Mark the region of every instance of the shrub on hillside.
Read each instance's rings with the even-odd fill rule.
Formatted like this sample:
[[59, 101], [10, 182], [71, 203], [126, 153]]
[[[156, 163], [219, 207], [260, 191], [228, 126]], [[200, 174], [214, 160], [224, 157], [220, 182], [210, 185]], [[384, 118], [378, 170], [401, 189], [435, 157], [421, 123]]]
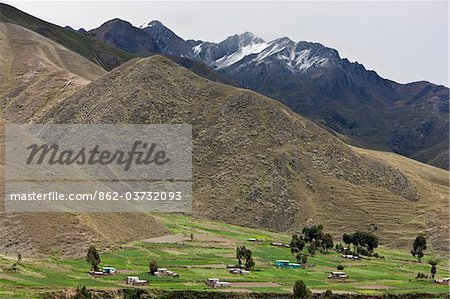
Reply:
[[294, 291], [294, 298], [303, 299], [311, 299], [312, 297], [312, 292], [310, 291], [302, 280], [299, 280], [295, 282], [295, 283], [293, 291]]

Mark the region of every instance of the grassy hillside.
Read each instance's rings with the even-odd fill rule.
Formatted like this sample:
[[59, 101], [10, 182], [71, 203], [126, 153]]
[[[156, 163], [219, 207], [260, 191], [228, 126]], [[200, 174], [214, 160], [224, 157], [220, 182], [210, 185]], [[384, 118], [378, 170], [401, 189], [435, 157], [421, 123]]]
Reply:
[[0, 22], [0, 55], [0, 82], [1, 116], [6, 119], [18, 123], [27, 122], [43, 114], [59, 102], [90, 82], [100, 77], [106, 73], [102, 68], [83, 57], [36, 33], [23, 27], [13, 24]]
[[[232, 282], [232, 287], [227, 291], [238, 292], [273, 292], [286, 293], [291, 291], [295, 281], [301, 278], [315, 293], [329, 289], [336, 293], [380, 294], [385, 293], [446, 293], [449, 287], [434, 284], [429, 280], [415, 280], [417, 272], [429, 273], [431, 267], [425, 262], [418, 264], [407, 251], [390, 250], [382, 247], [377, 250], [385, 259], [371, 259], [359, 261], [349, 261], [340, 257], [338, 253], [320, 254], [309, 258], [308, 263], [316, 265], [306, 269], [277, 269], [272, 265], [276, 259], [286, 259], [293, 260], [289, 249], [271, 246], [269, 241], [280, 241], [287, 242], [291, 239], [288, 235], [247, 228], [193, 218], [189, 216], [158, 214], [156, 217], [171, 229], [171, 234], [164, 237], [143, 240], [112, 247], [108, 252], [101, 252], [102, 266], [115, 266], [119, 270], [116, 276], [97, 278], [90, 277], [87, 273], [89, 267], [84, 259], [61, 259], [56, 256], [44, 259], [32, 258], [23, 259], [16, 273], [10, 269], [15, 256], [0, 256], [0, 296], [8, 296], [9, 298], [34, 297], [43, 292], [84, 286], [95, 289], [111, 290], [126, 287], [122, 280], [127, 276], [136, 276], [149, 280], [150, 284], [142, 289], [212, 291], [203, 283], [208, 277], [216, 277], [224, 281]], [[256, 262], [256, 269], [247, 276], [237, 276], [229, 273], [224, 266], [235, 264], [235, 249], [237, 245], [244, 245], [251, 249]], [[150, 260], [156, 260], [159, 266], [175, 271], [180, 274], [180, 278], [156, 277], [147, 274]], [[330, 280], [326, 278], [330, 271], [335, 271], [337, 265], [343, 265], [350, 279], [344, 282]], [[448, 277], [448, 261], [444, 260], [438, 267], [437, 278]], [[248, 242], [248, 238], [257, 238], [261, 243]], [[425, 259], [433, 254], [427, 252]], [[193, 240], [189, 240], [192, 232]]]
[[16, 24], [36, 32], [46, 37], [83, 56], [107, 70], [111, 69], [136, 56], [113, 47], [103, 42], [87, 36], [78, 33], [72, 30], [58, 26], [32, 16], [13, 7], [0, 2], [0, 21], [10, 23]]
[[[419, 233], [436, 234], [434, 219], [443, 219], [448, 216], [447, 210], [433, 210], [439, 205], [446, 206], [447, 182], [442, 178], [435, 187], [424, 183], [420, 180], [413, 181], [414, 174], [407, 176], [398, 165], [382, 162], [367, 155], [360, 155], [338, 139], [309, 121], [297, 115], [281, 104], [253, 92], [211, 82], [195, 75], [161, 56], [154, 56], [149, 58], [133, 60], [114, 70], [66, 100], [43, 117], [40, 121], [46, 123], [188, 123], [193, 125], [193, 153], [194, 191], [193, 210], [194, 215], [240, 225], [284, 231], [300, 229], [309, 223], [324, 223], [335, 236], [342, 230], [366, 229], [378, 232], [384, 245], [405, 246]], [[433, 247], [447, 250], [446, 239], [433, 238]], [[441, 227], [443, 233], [448, 232], [448, 227]], [[446, 177], [444, 171], [439, 175]]]

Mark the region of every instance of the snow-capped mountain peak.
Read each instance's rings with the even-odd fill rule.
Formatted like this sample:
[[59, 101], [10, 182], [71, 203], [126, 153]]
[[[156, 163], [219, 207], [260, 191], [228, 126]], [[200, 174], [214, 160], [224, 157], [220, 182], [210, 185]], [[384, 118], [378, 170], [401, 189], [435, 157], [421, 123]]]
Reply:
[[193, 42], [191, 49], [193, 56], [205, 62], [216, 69], [226, 68], [238, 63], [241, 65], [268, 63], [275, 61], [281, 62], [288, 69], [293, 72], [307, 72], [310, 70], [337, 64], [340, 60], [339, 54], [334, 50], [317, 43], [301, 42], [295, 42], [287, 37], [279, 38], [267, 43], [261, 38], [250, 32], [234, 35], [227, 38], [218, 44], [206, 42]]
[[147, 22], [143, 24], [138, 28], [143, 29], [150, 27], [159, 26], [164, 26], [160, 21], [156, 20], [152, 20], [152, 21]]

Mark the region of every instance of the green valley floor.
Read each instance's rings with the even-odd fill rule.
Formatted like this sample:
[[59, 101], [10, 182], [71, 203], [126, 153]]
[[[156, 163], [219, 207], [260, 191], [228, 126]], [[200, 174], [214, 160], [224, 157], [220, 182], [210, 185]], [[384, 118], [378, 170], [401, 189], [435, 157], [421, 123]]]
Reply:
[[[100, 266], [109, 266], [117, 268], [117, 275], [96, 278], [87, 274], [90, 268], [84, 258], [63, 258], [55, 256], [45, 258], [33, 257], [24, 257], [14, 272], [12, 266], [18, 257], [0, 255], [0, 298], [24, 298], [36, 297], [45, 292], [85, 286], [89, 289], [109, 290], [130, 287], [123, 283], [126, 276], [138, 276], [149, 281], [149, 286], [138, 287], [146, 289], [213, 291], [205, 283], [206, 278], [218, 278], [223, 281], [231, 282], [231, 288], [215, 289], [220, 292], [258, 292], [287, 293], [291, 292], [295, 281], [301, 279], [314, 292], [322, 292], [329, 289], [336, 293], [378, 294], [417, 293], [448, 293], [450, 287], [433, 283], [429, 280], [415, 280], [418, 272], [430, 274], [430, 266], [426, 262], [428, 258], [438, 256], [429, 249], [422, 263], [418, 263], [407, 250], [393, 250], [381, 246], [376, 251], [386, 259], [366, 259], [358, 261], [347, 260], [334, 251], [327, 254], [318, 254], [308, 259], [309, 269], [278, 269], [273, 266], [275, 260], [284, 259], [294, 261], [289, 248], [275, 247], [269, 243], [275, 241], [288, 243], [291, 239], [288, 235], [247, 228], [193, 218], [189, 216], [179, 215], [156, 214], [156, 216], [172, 230], [172, 234], [164, 236], [117, 246], [108, 246], [108, 244], [93, 244], [99, 249], [102, 262]], [[236, 265], [235, 251], [237, 245], [244, 245], [252, 251], [256, 264], [255, 269], [248, 275], [235, 275], [228, 272], [225, 265]], [[178, 272], [181, 277], [155, 277], [148, 274], [149, 262], [156, 259], [159, 267]], [[344, 282], [326, 279], [330, 272], [336, 270], [337, 265], [342, 265], [349, 279]], [[450, 276], [448, 259], [441, 257], [441, 262], [438, 266], [437, 279]], [[248, 241], [253, 237], [260, 242]]]

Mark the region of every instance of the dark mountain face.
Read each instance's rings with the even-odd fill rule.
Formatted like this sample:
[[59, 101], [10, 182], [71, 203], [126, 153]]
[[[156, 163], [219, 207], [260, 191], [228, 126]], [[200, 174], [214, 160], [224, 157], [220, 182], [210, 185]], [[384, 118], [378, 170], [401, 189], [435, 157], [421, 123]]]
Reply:
[[195, 59], [201, 60], [215, 68], [217, 72], [240, 86], [251, 89], [282, 102], [296, 112], [312, 119], [335, 132], [348, 142], [361, 146], [393, 151], [448, 170], [448, 119], [449, 89], [426, 82], [420, 82], [403, 85], [383, 78], [373, 71], [366, 70], [363, 65], [341, 58], [336, 50], [324, 46], [318, 43], [302, 42], [294, 42], [288, 38], [280, 38], [268, 43], [249, 33], [230, 37], [218, 44], [197, 42], [191, 42]]
[[[402, 85], [383, 78], [373, 71], [366, 70], [363, 65], [341, 58], [336, 50], [324, 46], [318, 43], [304, 42], [295, 42], [286, 37], [267, 42], [249, 32], [231, 36], [219, 43], [189, 40], [185, 41], [158, 21], [152, 21], [138, 29], [128, 24], [127, 28], [135, 33], [121, 33], [127, 36], [139, 35], [143, 38], [134, 38], [130, 41], [123, 40], [111, 44], [127, 51], [138, 53], [137, 48], [147, 48], [146, 43], [156, 43], [159, 52], [169, 55], [200, 61], [214, 69], [217, 73], [236, 85], [248, 88], [280, 101], [296, 112], [321, 124], [347, 142], [361, 146], [392, 151], [448, 170], [448, 119], [449, 89], [426, 82], [420, 82]], [[123, 29], [113, 26], [100, 30], [101, 26], [97, 31], [107, 31], [109, 35], [117, 37]], [[108, 41], [104, 34], [95, 37]]]
[[160, 22], [158, 21], [152, 21], [140, 27], [144, 32], [151, 36], [152, 39], [157, 43], [161, 53], [168, 55], [179, 57], [191, 57], [192, 49], [187, 45], [185, 41], [174, 33]]
[[128, 22], [118, 19], [113, 19], [103, 24], [98, 28], [89, 31], [89, 35], [93, 37], [106, 42], [125, 51], [142, 56], [147, 56], [152, 54], [161, 52], [158, 43], [150, 36], [142, 30], [133, 26]]
[[318, 44], [277, 41], [275, 45], [270, 45], [260, 53], [251, 54], [232, 64], [218, 69], [218, 72], [241, 86], [251, 89], [278, 100], [285, 104], [298, 113], [308, 117], [343, 135], [347, 136], [346, 141], [354, 144], [393, 151], [448, 170], [448, 159], [436, 158], [448, 150], [448, 130], [448, 88], [425, 82], [402, 85], [382, 78], [372, 71], [368, 71], [360, 64], [341, 59], [336, 51]]

